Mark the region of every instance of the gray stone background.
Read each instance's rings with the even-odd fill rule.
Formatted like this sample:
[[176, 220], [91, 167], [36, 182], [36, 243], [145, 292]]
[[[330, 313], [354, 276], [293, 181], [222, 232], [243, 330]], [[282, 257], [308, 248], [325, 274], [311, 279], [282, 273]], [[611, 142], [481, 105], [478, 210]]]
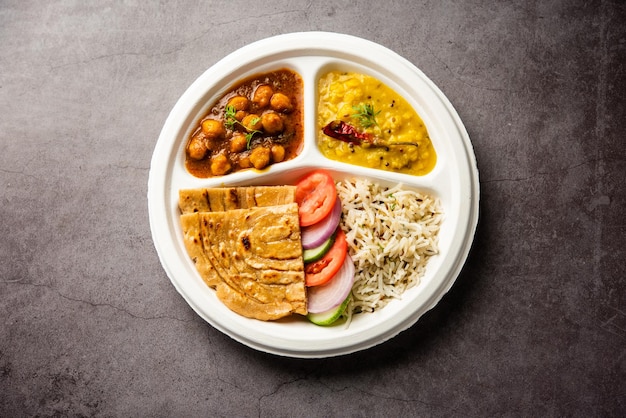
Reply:
[[[625, 174], [626, 4], [618, 0], [578, 1], [292, 1], [42, 1], [0, 0], [0, 416], [236, 416], [241, 417], [316, 416], [623, 416], [626, 412]], [[481, 216], [474, 247], [460, 278], [439, 305], [408, 330], [380, 346], [345, 357], [317, 360], [289, 359], [254, 351], [225, 336], [200, 319], [174, 289], [158, 261], [149, 230], [146, 194], [151, 155], [163, 123], [178, 97], [202, 72], [230, 52], [253, 41], [273, 35], [304, 30], [326, 30], [359, 36], [387, 46], [415, 64], [440, 87], [457, 109], [473, 141], [481, 177]]]

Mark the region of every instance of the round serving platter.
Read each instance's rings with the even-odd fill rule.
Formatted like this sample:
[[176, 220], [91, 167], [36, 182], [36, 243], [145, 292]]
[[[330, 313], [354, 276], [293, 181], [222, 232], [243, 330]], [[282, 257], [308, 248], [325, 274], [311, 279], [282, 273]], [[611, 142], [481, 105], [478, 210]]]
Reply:
[[[427, 311], [434, 307], [455, 281], [469, 253], [478, 220], [479, 184], [475, 158], [469, 137], [458, 115], [446, 97], [418, 68], [396, 53], [376, 43], [348, 35], [324, 32], [303, 32], [276, 36], [252, 43], [228, 55], [206, 71], [183, 93], [166, 120], [156, 145], [151, 163], [148, 188], [148, 206], [153, 240], [162, 265], [173, 285], [197, 314], [217, 329], [243, 344], [262, 351], [290, 357], [315, 358], [343, 355], [368, 348], [386, 341], [412, 325]], [[265, 322], [243, 317], [227, 309], [200, 277], [186, 251], [179, 219], [178, 196], [179, 189], [230, 185], [265, 185], [294, 184], [297, 179], [315, 168], [328, 169], [337, 180], [348, 177], [361, 177], [386, 185], [399, 184], [436, 195], [441, 201], [445, 217], [439, 235], [439, 254], [431, 258], [420, 284], [406, 291], [400, 300], [394, 300], [377, 312], [354, 315], [349, 326], [319, 327], [298, 316], [273, 322]], [[185, 170], [185, 145], [193, 126], [219, 97], [234, 84], [250, 75], [289, 67], [301, 76], [304, 84], [304, 144], [301, 154], [292, 160], [273, 165], [264, 171], [248, 170], [208, 179], [195, 178]], [[376, 77], [405, 98], [423, 119], [438, 157], [435, 168], [426, 176], [413, 176], [354, 166], [326, 159], [316, 147], [317, 125], [317, 79], [330, 70], [356, 71]]]

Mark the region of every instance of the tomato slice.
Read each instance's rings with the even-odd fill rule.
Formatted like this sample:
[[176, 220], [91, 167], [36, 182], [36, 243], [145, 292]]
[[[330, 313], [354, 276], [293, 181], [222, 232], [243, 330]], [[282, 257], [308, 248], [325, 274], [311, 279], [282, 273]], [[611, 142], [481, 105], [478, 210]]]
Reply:
[[302, 178], [296, 185], [295, 199], [299, 206], [300, 226], [310, 226], [324, 219], [332, 210], [337, 198], [337, 193], [334, 181], [330, 174], [322, 170], [317, 170]]
[[339, 228], [338, 228], [333, 246], [330, 249], [321, 259], [312, 263], [305, 265], [305, 276], [306, 286], [316, 286], [325, 284], [332, 279], [342, 266], [346, 257], [347, 251], [347, 243], [345, 233]]

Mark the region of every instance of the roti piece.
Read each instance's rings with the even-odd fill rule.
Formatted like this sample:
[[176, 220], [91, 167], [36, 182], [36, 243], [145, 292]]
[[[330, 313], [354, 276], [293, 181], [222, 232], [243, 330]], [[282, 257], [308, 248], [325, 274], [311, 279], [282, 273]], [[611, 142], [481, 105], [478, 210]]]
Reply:
[[181, 216], [185, 246], [203, 280], [211, 287], [216, 289], [218, 298], [230, 309], [246, 317], [264, 320], [274, 320], [296, 313], [303, 315], [307, 314], [305, 279], [297, 203], [212, 212], [196, 212], [186, 213]]
[[241, 209], [279, 205], [295, 202], [295, 186], [262, 186], [254, 187], [235, 187], [213, 188], [185, 189], [179, 191], [179, 208], [182, 214], [197, 212], [209, 212], [226, 211], [234, 209]]

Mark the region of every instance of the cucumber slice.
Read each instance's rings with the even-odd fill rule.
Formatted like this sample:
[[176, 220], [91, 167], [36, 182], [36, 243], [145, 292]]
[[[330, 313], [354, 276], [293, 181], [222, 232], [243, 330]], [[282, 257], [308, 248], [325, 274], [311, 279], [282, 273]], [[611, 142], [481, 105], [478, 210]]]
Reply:
[[319, 246], [311, 249], [303, 250], [303, 259], [304, 263], [309, 263], [317, 261], [321, 259], [330, 249], [333, 245], [335, 238], [336, 234], [334, 233], [323, 243]]
[[348, 305], [350, 300], [351, 295], [348, 295], [344, 301], [338, 306], [327, 311], [319, 313], [311, 313], [307, 314], [307, 319], [311, 322], [317, 325], [323, 326], [327, 326], [332, 325], [335, 321], [341, 317]]

